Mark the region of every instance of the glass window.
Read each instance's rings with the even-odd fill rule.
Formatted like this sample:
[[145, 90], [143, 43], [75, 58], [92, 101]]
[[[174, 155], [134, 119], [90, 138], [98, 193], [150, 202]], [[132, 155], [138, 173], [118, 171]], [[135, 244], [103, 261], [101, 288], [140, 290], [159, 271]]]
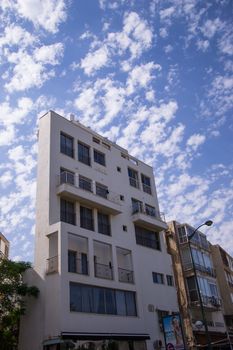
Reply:
[[94, 226], [93, 213], [92, 209], [87, 208], [82, 206], [80, 206], [80, 226], [83, 228], [88, 229], [93, 231], [94, 230]]
[[133, 170], [132, 168], [128, 168], [128, 172], [129, 180], [130, 185], [136, 188], [139, 188], [138, 174], [137, 171]]
[[76, 270], [77, 263], [76, 265], [77, 261], [77, 253], [76, 251], [68, 250], [68, 272], [72, 272], [76, 273], [77, 269]]
[[147, 204], [145, 204], [145, 210], [147, 215], [154, 217], [156, 217], [156, 212], [155, 207], [151, 206]]
[[132, 214], [138, 213], [139, 212], [143, 212], [143, 203], [140, 201], [136, 199], [132, 198], [131, 197], [132, 205]]
[[105, 312], [105, 297], [104, 288], [101, 288], [95, 287], [93, 292], [94, 298], [94, 311], [95, 313], [104, 314]]
[[152, 231], [142, 227], [138, 226], [135, 225], [135, 231], [136, 239], [136, 243], [143, 246], [149, 247], [153, 249], [160, 250], [160, 242], [159, 233]]
[[90, 150], [89, 146], [86, 145], [80, 142], [78, 142], [78, 160], [83, 163], [90, 166], [91, 164], [90, 154]]
[[167, 280], [167, 285], [172, 286], [174, 286], [173, 276], [172, 275], [168, 275], [166, 276]]
[[60, 168], [60, 184], [66, 183], [74, 185], [75, 183], [75, 176], [74, 172], [67, 170], [63, 168]]
[[111, 229], [110, 224], [109, 215], [102, 213], [98, 212], [98, 232], [107, 235], [111, 236]]
[[136, 316], [136, 306], [135, 297], [135, 293], [131, 292], [126, 292], [125, 290], [125, 297], [126, 307], [126, 311], [128, 316]]
[[79, 186], [80, 188], [90, 192], [92, 192], [92, 180], [83, 176], [79, 175]]
[[63, 133], [61, 133], [60, 136], [60, 152], [69, 156], [73, 158], [74, 156], [73, 142], [73, 138]]
[[68, 200], [61, 199], [60, 202], [60, 219], [61, 221], [75, 225], [76, 224], [75, 211], [75, 204], [72, 202], [66, 201]]
[[109, 289], [105, 289], [105, 296], [106, 310], [106, 314], [116, 314], [117, 310], [116, 309], [115, 292], [114, 290]]
[[82, 306], [82, 286], [78, 284], [72, 283], [71, 281], [70, 286], [70, 311], [76, 311], [81, 312], [83, 311]]
[[108, 196], [109, 190], [108, 192], [108, 187], [104, 185], [97, 183], [96, 184], [96, 195], [100, 196], [104, 198], [107, 198]]
[[151, 194], [152, 193], [151, 188], [151, 182], [149, 177], [148, 177], [143, 174], [141, 174], [141, 179], [142, 183], [143, 191], [149, 194]]
[[164, 278], [163, 274], [155, 272], [152, 272], [153, 280], [154, 283], [159, 284], [164, 284]]
[[105, 154], [101, 152], [94, 149], [94, 162], [98, 163], [99, 164], [104, 166], [106, 165], [105, 160]]
[[123, 291], [116, 291], [116, 302], [117, 314], [120, 315], [126, 315], [126, 310], [125, 295]]

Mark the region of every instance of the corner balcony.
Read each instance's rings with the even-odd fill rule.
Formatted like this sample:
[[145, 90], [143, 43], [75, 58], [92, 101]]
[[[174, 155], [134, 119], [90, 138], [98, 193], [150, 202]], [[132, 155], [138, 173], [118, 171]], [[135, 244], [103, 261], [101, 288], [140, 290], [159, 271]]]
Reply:
[[149, 228], [150, 229], [158, 231], [166, 230], [167, 229], [167, 225], [165, 221], [165, 218], [163, 213], [161, 213], [155, 209], [152, 210], [151, 207], [148, 207], [140, 202], [134, 204], [137, 204], [132, 206], [132, 221], [137, 224], [142, 225]]
[[105, 186], [95, 183], [89, 179], [79, 176], [67, 171], [63, 171], [58, 177], [57, 195], [65, 197], [69, 199], [74, 200], [92, 207], [95, 208], [104, 210], [106, 213], [114, 215], [120, 214], [122, 212], [119, 195], [108, 190]]

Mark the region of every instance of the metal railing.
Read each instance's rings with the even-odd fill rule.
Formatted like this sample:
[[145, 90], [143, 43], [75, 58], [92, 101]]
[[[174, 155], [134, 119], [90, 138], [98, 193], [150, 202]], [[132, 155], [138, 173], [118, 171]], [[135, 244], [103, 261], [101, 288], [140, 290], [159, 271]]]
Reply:
[[136, 236], [136, 243], [143, 246], [149, 247], [155, 249], [160, 250], [160, 245], [159, 240], [152, 239], [144, 236], [145, 235], [141, 235], [137, 233]]
[[159, 220], [164, 221], [165, 221], [165, 217], [164, 213], [160, 212], [154, 208], [147, 205], [145, 205], [141, 202], [134, 202], [132, 205], [132, 214], [140, 213], [144, 214], [148, 216], [154, 217]]
[[46, 273], [49, 274], [58, 272], [58, 256], [53, 256], [55, 257], [51, 257], [47, 259], [47, 266]]
[[[197, 271], [202, 272], [209, 275], [213, 277], [216, 277], [216, 271], [215, 269], [210, 267], [206, 267], [197, 263], [195, 263], [195, 267]], [[190, 261], [190, 263], [186, 263], [182, 266], [184, 266], [184, 270], [186, 271], [192, 269], [193, 269], [193, 265]]]
[[119, 281], [122, 282], [130, 283], [134, 283], [134, 276], [133, 271], [128, 270], [126, 269], [118, 268]]
[[95, 189], [93, 185], [93, 181], [82, 176], [75, 175], [74, 173], [68, 171], [64, 171], [59, 175], [58, 176], [58, 185], [67, 184], [71, 185], [75, 187], [94, 194], [106, 199], [116, 204], [120, 204], [120, 195], [108, 190], [108, 188], [100, 185], [96, 184]]
[[83, 264], [81, 259], [77, 258], [76, 260], [75, 258], [75, 263], [73, 266], [71, 259], [68, 263], [68, 272], [70, 272], [84, 275], [88, 275], [88, 261], [84, 264]]
[[[202, 301], [205, 307], [211, 307], [218, 308], [221, 306], [222, 302], [220, 298], [219, 297], [211, 296], [201, 295]], [[191, 303], [199, 304], [199, 302], [197, 290], [194, 289], [194, 290], [189, 291], [189, 298]]]
[[152, 194], [151, 186], [147, 185], [143, 183], [142, 184], [143, 190], [145, 193]]
[[104, 278], [104, 279], [108, 279], [112, 280], [113, 278], [113, 276], [112, 267], [108, 265], [97, 263], [94, 264], [95, 270], [95, 277]]
[[139, 188], [139, 181], [136, 179], [132, 177], [129, 177], [129, 182], [132, 187]]

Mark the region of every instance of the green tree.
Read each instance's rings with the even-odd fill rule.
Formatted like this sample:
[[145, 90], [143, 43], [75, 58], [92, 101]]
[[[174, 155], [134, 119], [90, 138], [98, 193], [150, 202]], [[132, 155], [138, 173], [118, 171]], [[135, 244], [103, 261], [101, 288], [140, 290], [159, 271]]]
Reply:
[[23, 274], [27, 269], [31, 268], [31, 264], [27, 262], [16, 262], [9, 260], [4, 259], [0, 261], [0, 346], [1, 350], [10, 350], [17, 349], [19, 326], [20, 316], [24, 314], [26, 306], [25, 298], [30, 296], [37, 297], [39, 291], [37, 287], [33, 286], [28, 286], [23, 280]]

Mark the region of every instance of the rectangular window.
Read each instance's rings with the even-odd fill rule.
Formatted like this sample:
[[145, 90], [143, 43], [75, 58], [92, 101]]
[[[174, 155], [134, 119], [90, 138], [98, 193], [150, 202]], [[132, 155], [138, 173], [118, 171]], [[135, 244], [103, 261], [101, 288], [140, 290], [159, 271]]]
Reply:
[[182, 243], [188, 242], [187, 241], [187, 237], [186, 230], [184, 226], [181, 226], [179, 227], [178, 228], [179, 242]]
[[89, 146], [86, 145], [80, 142], [78, 142], [78, 160], [83, 163], [90, 166], [91, 164], [90, 154], [90, 150]]
[[108, 187], [99, 183], [96, 183], [96, 195], [100, 196], [107, 199], [109, 191], [108, 192]]
[[93, 213], [92, 209], [87, 208], [82, 206], [80, 206], [80, 226], [83, 228], [94, 231], [94, 226]]
[[83, 176], [79, 175], [79, 188], [83, 189], [87, 191], [92, 192], [92, 180]]
[[152, 249], [161, 250], [160, 245], [159, 233], [152, 231], [142, 227], [138, 226], [135, 225], [135, 231], [136, 239], [136, 243], [140, 245], [152, 248]]
[[94, 162], [95, 162], [101, 165], [106, 166], [105, 159], [105, 154], [101, 152], [94, 149]]
[[98, 232], [107, 235], [111, 236], [111, 229], [110, 224], [109, 215], [102, 213], [98, 212]]
[[73, 185], [75, 184], [75, 176], [74, 172], [67, 170], [63, 168], [60, 168], [60, 184], [67, 183]]
[[155, 272], [152, 272], [153, 282], [157, 284], [164, 284], [164, 278], [163, 274]]
[[156, 217], [156, 211], [155, 207], [151, 206], [147, 204], [145, 204], [145, 211], [147, 215], [154, 217]]
[[75, 225], [76, 224], [75, 211], [75, 204], [72, 202], [62, 199], [60, 201], [60, 219], [61, 221]]
[[82, 284], [70, 282], [70, 311], [82, 312], [102, 314], [106, 314], [128, 316], [137, 316], [136, 303], [135, 296], [135, 292], [129, 291], [118, 290], [107, 288], [98, 287], [90, 286]]
[[131, 197], [132, 207], [132, 214], [138, 213], [138, 212], [142, 213], [143, 211], [143, 203], [140, 201], [136, 199], [132, 198]]
[[76, 251], [68, 250], [68, 272], [72, 272], [76, 273], [77, 271], [76, 267], [77, 265], [77, 253]]
[[129, 180], [130, 185], [136, 188], [139, 188], [138, 174], [137, 171], [133, 170], [132, 168], [128, 168], [128, 172]]
[[60, 136], [60, 152], [69, 156], [73, 158], [74, 156], [73, 142], [73, 138], [63, 133], [61, 133]]
[[141, 178], [143, 191], [149, 194], [152, 194], [151, 186], [151, 182], [149, 177], [148, 177], [143, 174], [141, 174]]
[[166, 275], [167, 281], [167, 285], [172, 286], [174, 286], [173, 276], [171, 275]]

